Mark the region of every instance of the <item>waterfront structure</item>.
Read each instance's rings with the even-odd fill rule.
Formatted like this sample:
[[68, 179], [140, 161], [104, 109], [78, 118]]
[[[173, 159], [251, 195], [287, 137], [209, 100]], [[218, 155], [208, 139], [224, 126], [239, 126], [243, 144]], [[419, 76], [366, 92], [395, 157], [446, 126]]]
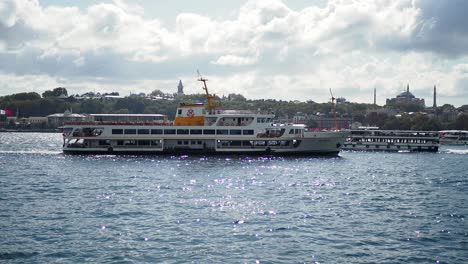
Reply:
[[366, 109], [366, 116], [368, 116], [374, 114], [382, 114], [388, 116], [394, 116], [399, 112], [392, 108], [377, 108], [375, 109]]
[[0, 127], [3, 127], [7, 125], [7, 119], [6, 112], [5, 110], [1, 110], [0, 108]]
[[301, 112], [297, 112], [293, 117], [293, 123], [296, 124], [302, 124], [306, 125], [309, 122], [310, 118], [308, 114], [306, 113]]
[[397, 107], [403, 105], [415, 105], [423, 107], [425, 106], [425, 102], [424, 99], [418, 98], [413, 95], [410, 91], [409, 88], [409, 83], [407, 86], [407, 90], [399, 94], [394, 98], [386, 99], [386, 105], [392, 107]]
[[353, 123], [353, 119], [348, 117], [328, 117], [320, 114], [316, 115], [309, 115], [305, 113], [301, 112], [297, 112], [293, 117], [293, 124], [302, 124], [306, 125], [310, 124], [315, 123], [314, 125], [309, 125], [310, 128], [320, 129], [331, 130], [335, 129], [335, 120], [337, 128], [342, 129], [349, 129]]
[[310, 120], [312, 120], [316, 122], [316, 128], [332, 130], [335, 129], [349, 129], [351, 126], [353, 122], [353, 118], [347, 117], [336, 117], [336, 118], [317, 115], [310, 116]]
[[47, 127], [48, 119], [47, 117], [29, 117], [27, 118], [21, 118], [20, 120], [20, 124], [21, 124], [28, 127], [39, 128], [45, 128]]
[[57, 128], [58, 127], [62, 126], [65, 122], [84, 121], [87, 119], [87, 115], [75, 114], [68, 110], [67, 109], [64, 113], [60, 113], [52, 114], [47, 116], [47, 122], [49, 127]]
[[270, 112], [264, 113], [257, 111], [231, 110], [222, 110], [214, 105], [213, 98], [208, 92], [205, 79], [200, 78], [204, 85], [204, 89], [206, 93], [207, 105], [201, 104], [182, 104], [176, 108], [176, 119], [172, 122], [164, 119], [146, 122], [95, 121], [89, 122], [68, 122], [63, 129], [63, 149], [64, 153], [151, 154], [173, 153], [186, 154], [190, 153], [211, 154], [236, 153], [257, 155], [268, 154], [276, 155], [289, 154], [338, 154], [348, 133], [344, 131], [323, 131], [311, 132], [305, 131], [305, 125], [274, 123], [275, 115]]

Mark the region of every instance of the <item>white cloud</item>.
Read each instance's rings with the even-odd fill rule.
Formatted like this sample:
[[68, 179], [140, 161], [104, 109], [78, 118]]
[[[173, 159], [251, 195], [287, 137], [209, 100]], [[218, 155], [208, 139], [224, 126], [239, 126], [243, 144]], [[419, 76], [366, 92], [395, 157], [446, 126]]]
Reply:
[[[364, 1], [331, 0], [322, 8], [312, 6], [296, 11], [291, 9], [280, 0], [251, 0], [239, 7], [237, 14], [231, 19], [213, 18], [202, 14], [180, 13], [174, 18], [176, 25], [173, 30], [165, 27], [163, 21], [145, 16], [143, 8], [122, 0], [92, 5], [87, 8], [43, 6], [36, 0], [5, 0], [0, 2], [0, 71], [5, 72], [0, 77], [0, 94], [12, 93], [15, 85], [18, 89], [39, 84], [20, 80], [24, 75], [28, 81], [35, 77], [51, 85], [60, 78], [68, 81], [69, 87], [75, 84], [105, 88], [116, 84], [115, 80], [122, 82], [121, 89], [128, 90], [137, 87], [147, 91], [153, 88], [143, 86], [158, 83], [148, 81], [150, 77], [168, 83], [180, 76], [192, 76], [197, 67], [211, 76], [220, 91], [227, 94], [233, 89], [250, 98], [269, 98], [327, 100], [329, 87], [352, 100], [371, 102], [373, 88], [377, 87], [381, 98], [393, 96], [408, 82], [417, 95], [428, 96], [427, 88], [435, 84], [440, 87], [439, 94], [454, 98], [466, 95], [466, 61], [468, 41], [467, 18], [460, 10], [467, 6], [466, 1], [452, 1], [386, 0]], [[226, 84], [237, 79], [243, 80], [235, 87]], [[4, 85], [15, 76], [21, 81]]]
[[221, 65], [244, 66], [242, 65], [251, 65], [257, 62], [258, 58], [258, 53], [257, 55], [250, 57], [245, 57], [234, 55], [224, 55], [220, 57], [215, 61], [212, 62], [212, 64]]

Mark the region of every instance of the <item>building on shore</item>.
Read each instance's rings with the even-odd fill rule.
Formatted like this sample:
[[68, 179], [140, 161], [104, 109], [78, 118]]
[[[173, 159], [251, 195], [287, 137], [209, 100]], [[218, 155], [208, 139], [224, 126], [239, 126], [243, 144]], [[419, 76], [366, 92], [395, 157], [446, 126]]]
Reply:
[[294, 115], [293, 120], [293, 124], [303, 124], [311, 128], [326, 129], [335, 129], [335, 120], [336, 122], [336, 129], [346, 129], [350, 128], [353, 122], [353, 118], [347, 117], [335, 117], [337, 118], [327, 116], [322, 114], [313, 115], [309, 115], [305, 113], [299, 112]]
[[179, 80], [179, 83], [177, 89], [178, 87], [177, 94], [178, 95], [184, 95], [183, 87], [184, 89], [184, 87], [181, 80]]
[[[316, 122], [316, 128], [325, 129], [349, 129], [351, 126], [353, 122], [353, 118], [347, 117], [335, 117], [337, 118], [332, 117], [316, 116], [311, 116], [311, 120], [312, 120]], [[335, 124], [336, 122], [336, 126], [335, 128]]]
[[380, 114], [388, 116], [393, 116], [397, 114], [399, 112], [392, 108], [375, 108], [373, 109], [367, 109], [366, 112], [366, 116], [368, 116], [374, 114], [380, 115]]
[[398, 108], [399, 106], [408, 105], [413, 105], [421, 107], [425, 107], [425, 103], [424, 99], [415, 97], [409, 90], [409, 83], [407, 86], [407, 90], [399, 94], [394, 98], [390, 98], [386, 99], [386, 106], [391, 107]]
[[7, 111], [0, 109], [0, 127], [5, 127], [7, 124], [7, 119], [6, 112]]
[[88, 118], [87, 117], [86, 115], [79, 114], [75, 114], [68, 110], [67, 109], [64, 113], [60, 113], [52, 114], [47, 116], [47, 122], [49, 127], [57, 128], [58, 127], [62, 126], [65, 122], [84, 121]]

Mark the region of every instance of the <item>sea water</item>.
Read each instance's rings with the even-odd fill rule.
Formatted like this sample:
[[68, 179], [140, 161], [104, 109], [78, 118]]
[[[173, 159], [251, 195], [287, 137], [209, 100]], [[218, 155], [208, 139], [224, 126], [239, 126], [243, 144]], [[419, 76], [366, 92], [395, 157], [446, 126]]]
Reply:
[[216, 156], [120, 156], [110, 155], [92, 156], [66, 155], [61, 152], [61, 134], [21, 133], [0, 133], [0, 263], [60, 262], [133, 263], [140, 262], [169, 263], [468, 263], [468, 147], [444, 147], [437, 153], [342, 152], [337, 157], [280, 157]]

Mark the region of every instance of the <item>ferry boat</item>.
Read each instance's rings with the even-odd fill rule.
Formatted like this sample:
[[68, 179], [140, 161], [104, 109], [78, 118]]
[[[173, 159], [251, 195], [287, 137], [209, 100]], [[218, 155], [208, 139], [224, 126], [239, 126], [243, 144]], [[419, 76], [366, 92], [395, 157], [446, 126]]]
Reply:
[[222, 110], [215, 106], [213, 100], [214, 96], [210, 95], [206, 84], [206, 79], [200, 78], [206, 94], [207, 107], [203, 104], [182, 104], [177, 107], [175, 121], [160, 120], [148, 122], [126, 122], [98, 121], [66, 123], [63, 128], [63, 152], [73, 154], [189, 154], [193, 153], [204, 154], [256, 154], [260, 155], [317, 154], [326, 154], [337, 155], [341, 149], [347, 136], [348, 132], [344, 131], [327, 131], [307, 132], [304, 125], [292, 124], [280, 124], [274, 122], [275, 115], [271, 113], [262, 113], [253, 111], [233, 110]]
[[468, 145], [468, 131], [464, 130], [442, 130], [444, 131], [440, 131], [440, 141], [441, 145]]
[[392, 130], [378, 130], [378, 128], [359, 128], [361, 129], [351, 130], [349, 136], [344, 144], [343, 149], [348, 150], [361, 150], [370, 151], [368, 150], [376, 151], [380, 150], [385, 151], [411, 151], [409, 152], [420, 151], [437, 152], [439, 148], [439, 132], [435, 131], [414, 131]]

